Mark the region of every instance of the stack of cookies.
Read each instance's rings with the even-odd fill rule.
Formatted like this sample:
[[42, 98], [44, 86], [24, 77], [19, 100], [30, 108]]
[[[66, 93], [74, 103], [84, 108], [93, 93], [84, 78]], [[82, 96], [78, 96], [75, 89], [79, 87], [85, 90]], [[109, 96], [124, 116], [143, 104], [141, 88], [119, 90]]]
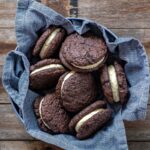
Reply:
[[64, 133], [75, 135], [79, 139], [83, 139], [87, 138], [95, 133], [103, 127], [106, 126], [112, 115], [112, 110], [107, 107], [107, 103], [114, 106], [117, 102], [123, 105], [126, 102], [128, 90], [127, 82], [123, 68], [122, 62], [117, 59], [110, 59], [112, 54], [109, 51], [103, 37], [96, 35], [90, 31], [82, 35], [75, 32], [69, 35], [66, 32], [62, 27], [50, 26], [39, 38], [35, 44], [32, 53], [32, 57], [30, 71], [30, 89], [40, 94], [40, 96], [35, 99], [33, 107], [38, 124], [41, 129], [46, 132], [55, 134]]

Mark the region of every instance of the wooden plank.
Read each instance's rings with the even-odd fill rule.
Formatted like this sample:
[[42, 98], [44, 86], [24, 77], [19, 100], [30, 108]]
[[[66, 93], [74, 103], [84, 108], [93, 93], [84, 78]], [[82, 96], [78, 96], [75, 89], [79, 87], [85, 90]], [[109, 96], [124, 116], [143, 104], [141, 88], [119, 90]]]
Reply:
[[24, 128], [23, 127], [22, 123], [20, 122], [16, 116], [16, 115], [11, 105], [9, 104], [1, 104], [0, 107], [0, 119], [1, 117], [2, 121], [0, 121], [0, 140], [9, 140], [13, 139], [15, 140], [17, 139], [24, 140], [28, 139], [33, 140], [33, 138], [26, 133]]
[[14, 20], [16, 12], [16, 4], [17, 0], [10, 0], [12, 1], [8, 0], [1, 0], [0, 3], [0, 28], [11, 28], [15, 26], [15, 22]]
[[[7, 29], [0, 29], [0, 65], [3, 65], [6, 53], [11, 50], [14, 49], [15, 49], [16, 45], [15, 33], [14, 29], [9, 30]], [[111, 30], [119, 36], [131, 36], [136, 38], [140, 40], [141, 40], [141, 41], [144, 45], [147, 51], [149, 57], [150, 59], [150, 29], [113, 29]]]
[[[13, 110], [12, 111], [12, 106], [9, 104], [1, 104], [0, 107], [0, 118], [3, 118], [3, 121], [0, 122], [0, 140], [33, 140], [33, 138], [27, 134], [22, 124], [17, 118]], [[128, 141], [150, 141], [150, 105], [148, 108], [148, 114], [146, 120], [142, 121], [128, 122], [125, 123], [127, 133], [127, 137]]]
[[[8, 28], [4, 29], [0, 29], [0, 43], [1, 45], [14, 44], [16, 43], [16, 39], [15, 30], [14, 28], [10, 29], [6, 29]], [[3, 49], [3, 47], [0, 48], [1, 49]]]
[[105, 25], [110, 28], [149, 28], [150, 26], [150, 16], [149, 18], [150, 10], [150, 1], [148, 0], [138, 1], [140, 0], [114, 0], [116, 1], [111, 0], [107, 1], [99, 0], [78, 0], [78, 16], [84, 18], [88, 18], [96, 21]]
[[[138, 0], [133, 0], [135, 1], [129, 0], [120, 0], [112, 1], [92, 0], [78, 0], [78, 8], [71, 5], [70, 6], [70, 1], [76, 1], [74, 0], [59, 0], [55, 1], [47, 0], [42, 0], [43, 3], [48, 6], [52, 8], [60, 13], [65, 16], [69, 16], [70, 14], [70, 10], [74, 7], [76, 12], [78, 12], [78, 16], [80, 17], [87, 18], [94, 20], [105, 25], [110, 28], [150, 28], [150, 21], [149, 17], [150, 9], [150, 4], [149, 0], [140, 1]], [[16, 11], [16, 0], [11, 0], [13, 1], [7, 0], [3, 0], [1, 1], [0, 2], [0, 28], [14, 28], [15, 24], [14, 20]], [[77, 14], [73, 16], [77, 16]]]
[[0, 104], [2, 104], [7, 103], [5, 104], [10, 103], [8, 99], [8, 97], [3, 87], [2, 82], [2, 66], [0, 66]]
[[[0, 150], [62, 150], [62, 149], [53, 145], [47, 144], [43, 142], [39, 141], [0, 141]], [[144, 150], [149, 150], [150, 146], [150, 142], [128, 142], [129, 150], [140, 150], [144, 148]]]
[[143, 150], [141, 149], [145, 150], [149, 150], [150, 148], [150, 142], [128, 142], [129, 148], [129, 150]]
[[[14, 29], [9, 30], [5, 29], [0, 29], [0, 73], [2, 76], [2, 66], [4, 63], [6, 55], [10, 50], [15, 49], [16, 45], [16, 42]], [[133, 36], [137, 38], [142, 41], [145, 47], [150, 61], [150, 29], [113, 29], [111, 30], [119, 36]], [[0, 91], [3, 93], [0, 96], [0, 102], [3, 103], [7, 103], [9, 102], [6, 94], [2, 87], [1, 88], [0, 86]], [[0, 85], [1, 86], [1, 83]]]
[[127, 138], [129, 141], [150, 141], [150, 121], [148, 120], [144, 120], [146, 121], [139, 121], [129, 122], [125, 122], [125, 123]]
[[130, 121], [125, 121], [125, 125], [127, 137], [128, 141], [150, 141], [150, 105], [148, 105], [146, 120], [129, 122]]
[[42, 3], [53, 9], [64, 16], [67, 16], [65, 17], [69, 16], [70, 6], [70, 0], [41, 0]]
[[[0, 3], [0, 28], [4, 29], [8, 28], [8, 29], [16, 27], [15, 26], [15, 22], [16, 6], [17, 0], [1, 0]], [[49, 7], [50, 7], [60, 13], [65, 16], [69, 16], [69, 12], [70, 6], [69, 8], [70, 1], [68, 0], [59, 0], [55, 1], [47, 0], [42, 0], [43, 3]]]
[[[62, 149], [53, 145], [47, 144], [43, 142], [39, 141], [0, 141], [0, 150], [21, 150], [19, 149], [24, 150], [34, 150], [32, 149], [37, 150], [62, 150]], [[139, 150], [143, 149], [144, 146], [144, 150], [149, 150], [150, 144], [150, 142], [128, 142], [129, 148], [129, 150]]]
[[[7, 96], [6, 92], [3, 87], [2, 82], [2, 66], [0, 66], [0, 94], [1, 92], [0, 97], [0, 104], [6, 104], [10, 103], [8, 98], [8, 94]], [[149, 100], [148, 104], [150, 104], [150, 97], [149, 95]]]
[[[129, 37], [131, 36], [136, 38], [142, 41], [143, 43], [148, 44], [150, 41], [150, 29], [116, 29], [112, 28], [111, 30], [117, 35], [123, 37], [121, 36], [125, 37]], [[0, 49], [3, 49], [5, 45], [6, 47], [7, 45], [6, 49], [8, 47], [7, 44], [15, 44], [16, 42], [15, 30], [14, 28], [12, 29], [0, 29], [0, 43], [1, 47]], [[1, 50], [0, 52], [1, 54]]]
[[62, 150], [62, 149], [57, 147], [53, 145], [47, 144], [43, 142], [39, 141], [0, 141], [0, 150]]
[[1, 80], [0, 78], [0, 104], [6, 104], [10, 103], [8, 99], [8, 95], [6, 93], [2, 85]]
[[0, 66], [0, 104], [6, 104], [10, 103], [8, 99], [8, 94], [7, 96], [6, 92], [3, 87], [2, 82], [2, 66]]

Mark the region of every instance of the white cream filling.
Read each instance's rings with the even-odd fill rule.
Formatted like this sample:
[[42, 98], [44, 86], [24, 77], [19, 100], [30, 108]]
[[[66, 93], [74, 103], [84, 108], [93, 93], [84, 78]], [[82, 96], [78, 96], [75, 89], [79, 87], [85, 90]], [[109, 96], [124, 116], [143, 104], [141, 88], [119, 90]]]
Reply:
[[62, 94], [63, 87], [64, 85], [66, 80], [70, 78], [74, 73], [75, 75], [75, 71], [72, 71], [66, 75], [63, 80], [61, 87], [61, 96]]
[[58, 69], [60, 68], [61, 69], [65, 68], [61, 65], [59, 64], [49, 64], [51, 65], [47, 65], [43, 67], [36, 69], [33, 71], [32, 71], [30, 75], [32, 75], [38, 72], [49, 69], [55, 69], [53, 68]]
[[42, 109], [41, 111], [43, 100], [44, 102], [44, 98], [43, 98], [40, 103], [39, 107], [39, 111], [40, 117], [42, 120], [42, 121], [47, 128], [50, 129], [48, 125], [44, 122], [42, 115]]
[[111, 66], [108, 66], [108, 72], [111, 86], [113, 97], [113, 98], [115, 102], [119, 102], [120, 101], [119, 96], [119, 90], [117, 77], [115, 69], [113, 65], [109, 65]]
[[96, 67], [102, 63], [104, 61], [105, 57], [104, 56], [101, 60], [94, 64], [89, 65], [85, 66], [80, 66], [73, 64], [72, 65], [77, 68], [83, 69], [87, 70], [85, 69], [91, 69]]
[[95, 115], [100, 112], [104, 110], [102, 109], [96, 109], [98, 110], [94, 110], [94, 111], [90, 113], [85, 116], [79, 121], [78, 122], [75, 127], [75, 131], [78, 132], [79, 128], [88, 120]]
[[58, 28], [54, 30], [49, 36], [43, 46], [41, 50], [40, 54], [41, 58], [44, 54], [46, 50], [50, 44], [57, 34], [57, 33], [62, 29]]

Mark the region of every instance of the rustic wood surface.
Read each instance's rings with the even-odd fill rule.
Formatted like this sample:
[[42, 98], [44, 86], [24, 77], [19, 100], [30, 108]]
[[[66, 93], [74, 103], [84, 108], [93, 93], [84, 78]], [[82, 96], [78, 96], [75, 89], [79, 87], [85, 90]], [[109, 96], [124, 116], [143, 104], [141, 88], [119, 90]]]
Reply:
[[[137, 0], [110, 0], [106, 1], [100, 0], [41, 0], [43, 4], [51, 7], [65, 16], [71, 16], [76, 17], [89, 18], [94, 20], [108, 27], [119, 36], [133, 36], [141, 40], [145, 47], [150, 60], [150, 0], [144, 0], [143, 1]], [[16, 6], [17, 0], [0, 0], [0, 119], [0, 150], [37, 150], [61, 150], [55, 146], [46, 144], [42, 142], [38, 141], [27, 134], [21, 122], [17, 118], [11, 106], [7, 96], [2, 86], [1, 75], [2, 77], [2, 68], [6, 55], [9, 51], [14, 49], [16, 45], [15, 32], [15, 20]], [[148, 105], [147, 119], [143, 121], [125, 122], [127, 137], [130, 150], [142, 150], [140, 149], [149, 150], [150, 148], [150, 105]]]

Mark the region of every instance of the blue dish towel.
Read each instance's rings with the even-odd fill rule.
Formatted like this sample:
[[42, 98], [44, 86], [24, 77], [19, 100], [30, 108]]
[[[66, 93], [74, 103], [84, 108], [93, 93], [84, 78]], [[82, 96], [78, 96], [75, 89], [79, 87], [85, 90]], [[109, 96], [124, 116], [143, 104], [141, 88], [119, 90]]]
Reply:
[[[16, 28], [17, 46], [15, 50], [9, 52], [6, 58], [5, 64], [3, 70], [3, 84], [10, 98], [12, 104], [17, 114], [23, 123], [28, 133], [32, 136], [48, 143], [56, 145], [65, 149], [80, 150], [84, 149], [89, 150], [126, 150], [128, 149], [124, 125], [123, 120], [133, 121], [134, 120], [144, 119], [146, 115], [149, 91], [150, 76], [149, 73], [148, 59], [144, 48], [138, 40], [134, 38], [124, 38], [118, 37], [105, 27], [92, 21], [85, 19], [65, 18], [53, 10], [43, 5], [39, 2], [34, 0], [19, 0], [18, 3], [16, 17]], [[73, 136], [65, 134], [61, 134], [51, 135], [44, 132], [39, 129], [36, 119], [33, 112], [32, 105], [35, 98], [38, 94], [28, 89], [29, 81], [29, 68], [30, 64], [29, 60], [31, 51], [33, 46], [38, 38], [39, 33], [41, 33], [51, 25], [57, 25], [61, 26], [66, 29], [67, 33], [69, 34], [75, 31], [81, 34], [91, 30], [97, 34], [102, 34], [105, 40], [109, 50], [116, 55], [126, 62], [125, 67], [125, 72], [130, 86], [129, 91], [130, 95], [127, 104], [122, 107], [117, 105], [110, 106], [114, 111], [113, 119], [109, 123], [109, 124], [90, 138], [85, 140], [78, 140]]]

